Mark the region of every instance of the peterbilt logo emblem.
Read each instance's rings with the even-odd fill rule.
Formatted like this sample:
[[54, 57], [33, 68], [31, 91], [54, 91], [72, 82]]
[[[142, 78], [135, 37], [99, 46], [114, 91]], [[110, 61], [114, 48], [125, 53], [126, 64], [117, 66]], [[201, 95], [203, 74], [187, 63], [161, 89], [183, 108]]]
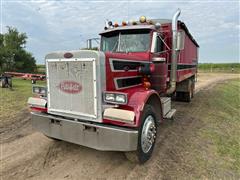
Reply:
[[60, 84], [58, 86], [59, 89], [63, 92], [71, 94], [77, 94], [82, 90], [82, 86], [78, 83], [73, 81], [62, 81], [64, 82], [60, 82]]

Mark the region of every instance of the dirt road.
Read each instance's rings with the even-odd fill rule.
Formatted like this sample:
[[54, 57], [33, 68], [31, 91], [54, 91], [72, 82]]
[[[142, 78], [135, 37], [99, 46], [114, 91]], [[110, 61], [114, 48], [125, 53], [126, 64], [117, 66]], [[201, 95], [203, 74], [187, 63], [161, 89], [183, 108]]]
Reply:
[[47, 138], [39, 132], [34, 131], [31, 127], [27, 110], [19, 115], [13, 120], [14, 124], [1, 127], [1, 177], [3, 180], [8, 179], [96, 179], [173, 179], [181, 177], [191, 177], [191, 173], [199, 173], [197, 167], [191, 166], [191, 157], [186, 147], [191, 145], [192, 138], [196, 136], [196, 132], [201, 126], [200, 118], [202, 113], [202, 107], [204, 107], [212, 86], [218, 82], [228, 79], [239, 78], [239, 75], [223, 74], [199, 74], [196, 90], [201, 92], [196, 94], [194, 99], [189, 105], [188, 103], [174, 102], [173, 104], [178, 111], [174, 121], [167, 121], [159, 128], [158, 138], [155, 149], [153, 153], [153, 158], [144, 165], [137, 165], [126, 160], [124, 154], [120, 152], [103, 152], [65, 142], [52, 140]]

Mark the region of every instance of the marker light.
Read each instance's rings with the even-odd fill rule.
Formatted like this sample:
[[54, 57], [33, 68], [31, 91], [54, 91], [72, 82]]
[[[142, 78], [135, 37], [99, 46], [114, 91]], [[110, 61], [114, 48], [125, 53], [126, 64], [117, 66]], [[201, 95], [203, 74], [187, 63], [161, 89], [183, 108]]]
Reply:
[[114, 27], [118, 27], [119, 26], [118, 23], [114, 23]]
[[154, 24], [152, 20], [148, 20], [147, 22], [152, 25], [153, 24]]
[[139, 21], [142, 23], [145, 23], [146, 21], [146, 17], [145, 16], [141, 16]]
[[136, 21], [132, 21], [132, 25], [137, 25], [137, 22]]
[[122, 26], [126, 26], [127, 24], [127, 22], [126, 21], [122, 21]]

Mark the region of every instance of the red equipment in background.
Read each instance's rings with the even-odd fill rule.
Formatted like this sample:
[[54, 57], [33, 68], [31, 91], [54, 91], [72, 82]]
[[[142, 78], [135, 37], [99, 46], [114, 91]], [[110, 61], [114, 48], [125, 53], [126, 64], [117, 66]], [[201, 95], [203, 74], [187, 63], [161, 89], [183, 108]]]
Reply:
[[44, 74], [37, 74], [27, 73], [11, 72], [5, 72], [5, 74], [11, 76], [19, 78], [26, 80], [31, 80], [32, 82], [33, 83], [34, 83], [38, 80], [42, 81], [46, 80], [46, 75]]

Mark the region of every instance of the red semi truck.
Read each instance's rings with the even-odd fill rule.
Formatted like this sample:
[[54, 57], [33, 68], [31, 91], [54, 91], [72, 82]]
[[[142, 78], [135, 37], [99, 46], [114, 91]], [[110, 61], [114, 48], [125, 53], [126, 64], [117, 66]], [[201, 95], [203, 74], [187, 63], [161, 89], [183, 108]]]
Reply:
[[100, 33], [101, 38], [100, 51], [86, 50], [66, 51], [54, 52], [46, 55], [46, 65], [47, 87], [40, 87], [34, 86], [32, 91], [42, 96], [29, 98], [28, 103], [32, 110], [32, 126], [47, 136], [51, 138], [70, 142], [100, 150], [109, 151], [124, 151], [128, 158], [143, 163], [150, 158], [156, 141], [158, 126], [166, 119], [172, 118], [177, 110], [171, 108], [171, 101], [174, 97], [178, 100], [190, 101], [194, 93], [195, 76], [197, 71], [198, 53], [199, 46], [190, 33], [184, 23], [178, 20], [181, 10], [177, 10], [172, 19], [153, 19], [149, 20], [142, 16], [139, 21], [123, 22], [121, 25], [107, 21], [103, 32]]

